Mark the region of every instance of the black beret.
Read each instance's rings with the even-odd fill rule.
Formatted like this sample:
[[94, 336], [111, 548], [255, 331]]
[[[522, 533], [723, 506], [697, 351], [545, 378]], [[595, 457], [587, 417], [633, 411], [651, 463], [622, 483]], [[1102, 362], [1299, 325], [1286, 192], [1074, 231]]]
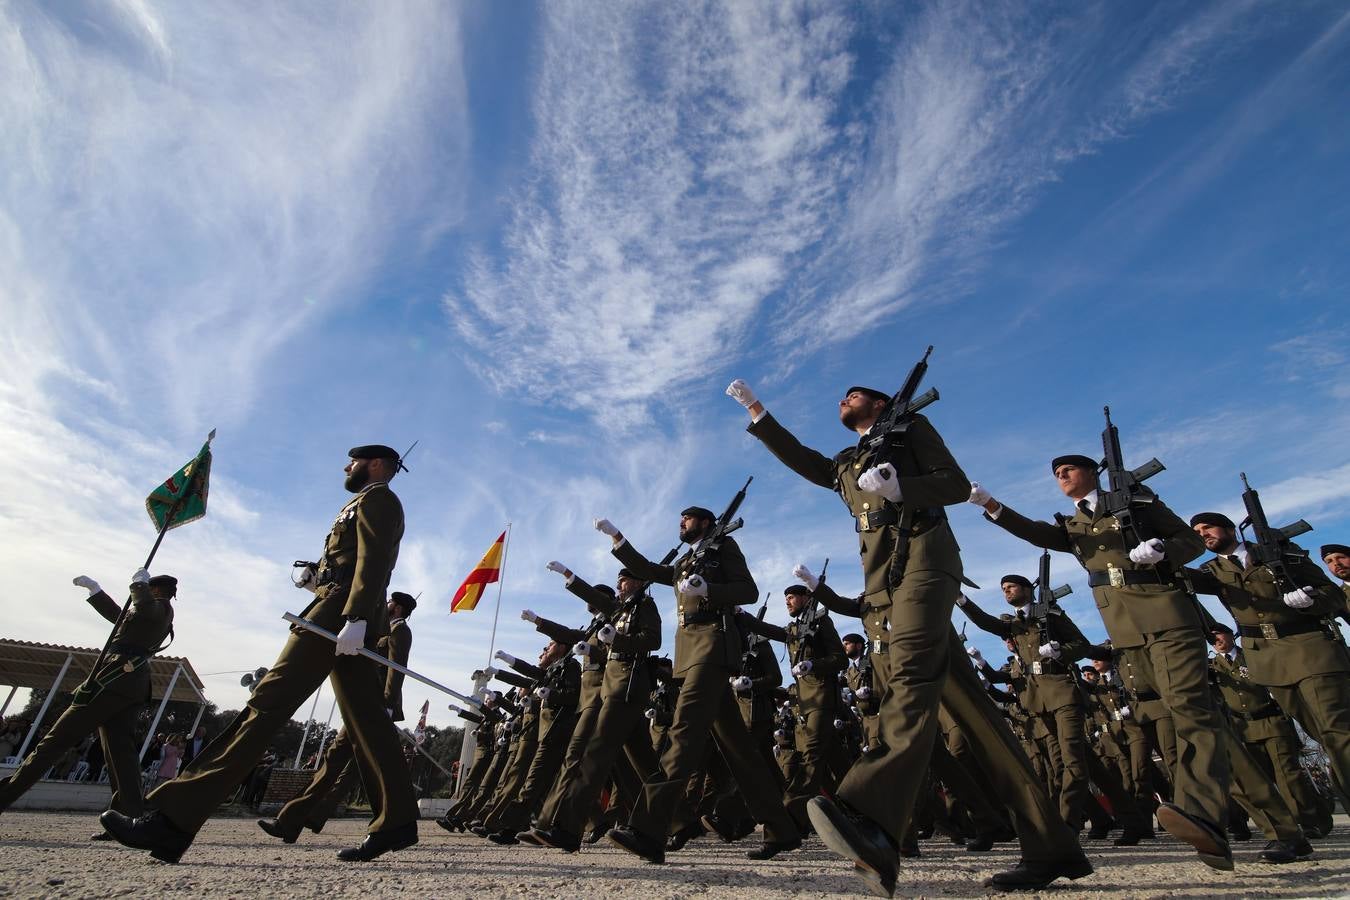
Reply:
[[1350, 547], [1343, 544], [1325, 544], [1320, 549], [1320, 557], [1324, 559], [1329, 555], [1336, 554], [1350, 555]]
[[1225, 623], [1221, 622], [1216, 622], [1214, 626], [1212, 626], [1210, 630], [1211, 634], [1215, 632], [1224, 632], [1231, 636], [1234, 635], [1234, 629]]
[[626, 567], [619, 569], [618, 577], [624, 577], [637, 580], [640, 580], [634, 572]]
[[860, 634], [854, 633], [848, 633], [842, 637], [841, 642], [848, 643], [850, 642], [859, 644], [866, 643], [865, 639]]
[[1012, 583], [1020, 585], [1030, 590], [1034, 588], [1033, 583], [1024, 576], [1017, 574], [1004, 575], [1000, 580], [1000, 585], [1006, 583]]
[[1085, 674], [1088, 673], [1095, 673], [1097, 670], [1091, 665], [1080, 665], [1080, 671]]
[[417, 605], [417, 601], [415, 597], [403, 592], [391, 592], [390, 599], [402, 606], [407, 614], [411, 614], [415, 609]]
[[681, 516], [690, 516], [712, 520], [716, 520], [717, 516], [712, 512], [706, 508], [697, 506], [691, 506], [686, 508], [681, 512]]
[[614, 588], [606, 584], [595, 584], [593, 588], [605, 593], [610, 597], [614, 597], [616, 592]]
[[784, 595], [792, 595], [811, 596], [811, 591], [805, 585], [795, 584], [788, 587], [784, 590]]
[[1079, 454], [1070, 454], [1055, 457], [1051, 463], [1052, 473], [1056, 472], [1061, 465], [1071, 465], [1091, 470], [1095, 472], [1099, 467], [1099, 463], [1095, 460], [1089, 457]]
[[872, 388], [858, 385], [853, 385], [845, 393], [846, 398], [850, 394], [857, 392], [874, 399], [888, 401], [892, 398], [890, 394], [887, 394]]
[[400, 458], [398, 452], [392, 448], [384, 445], [363, 445], [351, 448], [348, 455], [350, 459], [389, 459], [397, 462]]
[[1205, 525], [1226, 528], [1232, 530], [1236, 530], [1236, 526], [1230, 518], [1220, 513], [1214, 512], [1202, 512], [1196, 514], [1191, 517], [1189, 524], [1193, 528], [1197, 525]]
[[166, 575], [158, 575], [150, 577], [148, 585], [152, 587], [162, 587], [170, 590], [176, 592], [177, 580], [174, 576]]

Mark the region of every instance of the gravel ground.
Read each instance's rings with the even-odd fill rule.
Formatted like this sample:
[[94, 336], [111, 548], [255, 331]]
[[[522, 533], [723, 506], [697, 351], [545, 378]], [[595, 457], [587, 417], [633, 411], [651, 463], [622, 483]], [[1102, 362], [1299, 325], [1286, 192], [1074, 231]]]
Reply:
[[[179, 866], [161, 865], [144, 853], [87, 839], [97, 825], [94, 815], [11, 811], [0, 818], [0, 897], [74, 897], [187, 894], [244, 897], [271, 896], [319, 897], [362, 896], [585, 898], [624, 896], [645, 898], [763, 898], [797, 896], [852, 896], [860, 893], [849, 866], [812, 838], [802, 850], [764, 863], [751, 863], [741, 855], [752, 843], [730, 846], [706, 838], [692, 843], [663, 867], [650, 866], [603, 841], [577, 855], [520, 847], [500, 847], [468, 835], [448, 835], [428, 820], [421, 823], [421, 844], [365, 865], [344, 865], [334, 859], [335, 850], [360, 842], [365, 823], [356, 819], [334, 820], [321, 835], [304, 834], [297, 845], [285, 846], [260, 832], [251, 819], [219, 818], [209, 822]], [[1237, 868], [1234, 873], [1218, 873], [1196, 862], [1190, 849], [1165, 836], [1132, 849], [1088, 844], [1097, 873], [1077, 882], [1062, 882], [1046, 893], [1055, 897], [1213, 897], [1217, 895], [1280, 897], [1350, 896], [1350, 821], [1339, 815], [1335, 833], [1317, 843], [1312, 860], [1279, 867], [1254, 862], [1263, 841], [1236, 844]], [[987, 874], [1016, 864], [1016, 853], [1010, 844], [984, 854], [967, 853], [940, 839], [922, 843], [923, 857], [905, 864], [896, 896], [985, 897], [981, 884]]]

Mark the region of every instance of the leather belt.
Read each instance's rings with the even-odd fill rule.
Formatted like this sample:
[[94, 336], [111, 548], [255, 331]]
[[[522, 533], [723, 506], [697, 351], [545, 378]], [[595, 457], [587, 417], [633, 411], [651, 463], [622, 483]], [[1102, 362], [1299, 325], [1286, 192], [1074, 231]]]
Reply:
[[330, 565], [322, 564], [317, 574], [315, 583], [316, 587], [338, 582], [353, 574], [355, 569], [355, 564], [336, 564]]
[[[866, 511], [855, 516], [855, 531], [860, 533], [873, 531], [885, 526], [899, 524], [899, 514], [896, 509], [883, 507], [882, 509]], [[916, 509], [911, 524], [910, 535], [915, 536], [924, 532], [945, 518], [945, 512], [941, 507]]]
[[1090, 587], [1112, 586], [1117, 588], [1130, 585], [1147, 584], [1162, 584], [1167, 583], [1162, 576], [1155, 571], [1136, 570], [1125, 570], [1113, 567], [1105, 571], [1094, 571], [1088, 573], [1088, 582]]
[[1131, 691], [1127, 690], [1126, 692], [1130, 699], [1137, 702], [1147, 702], [1161, 699], [1160, 694], [1156, 691], [1151, 690], [1143, 691]]
[[877, 639], [869, 642], [870, 652], [875, 653], [887, 653], [889, 644], [888, 642]]
[[1258, 721], [1282, 715], [1283, 711], [1277, 705], [1258, 712], [1250, 714], [1243, 713], [1239, 711], [1230, 709], [1233, 715], [1246, 721]]
[[147, 657], [153, 655], [148, 649], [128, 643], [120, 642], [114, 642], [109, 645], [109, 651], [115, 653], [130, 656], [136, 656]]
[[1258, 626], [1239, 626], [1239, 631], [1242, 637], [1262, 638], [1271, 640], [1301, 634], [1323, 631], [1330, 633], [1331, 628], [1328, 622], [1324, 620], [1315, 620], [1310, 622], [1285, 624], [1265, 623]]
[[637, 661], [646, 658], [646, 653], [616, 653], [611, 651], [608, 656], [608, 660], [628, 663]]
[[1050, 660], [1039, 660], [1034, 661], [1030, 664], [1031, 674], [1040, 676], [1069, 674], [1068, 668], [1058, 661]]
[[695, 611], [693, 612], [681, 612], [678, 618], [679, 624], [683, 626], [705, 624], [716, 624], [722, 622], [722, 615], [718, 613], [709, 611]]

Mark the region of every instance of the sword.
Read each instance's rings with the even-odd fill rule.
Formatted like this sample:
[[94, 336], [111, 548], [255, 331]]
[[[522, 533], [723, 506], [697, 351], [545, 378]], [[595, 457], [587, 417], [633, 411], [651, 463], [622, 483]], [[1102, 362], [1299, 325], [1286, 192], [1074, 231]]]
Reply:
[[406, 741], [412, 745], [414, 749], [429, 761], [444, 774], [448, 777], [452, 777], [450, 772], [416, 742], [415, 736], [405, 728], [400, 727], [398, 730], [400, 734]]
[[[475, 700], [380, 655], [362, 646], [356, 653], [379, 664], [392, 669], [466, 703], [475, 704]], [[288, 612], [283, 615], [283, 619], [292, 624], [336, 643], [337, 635], [306, 619]]]

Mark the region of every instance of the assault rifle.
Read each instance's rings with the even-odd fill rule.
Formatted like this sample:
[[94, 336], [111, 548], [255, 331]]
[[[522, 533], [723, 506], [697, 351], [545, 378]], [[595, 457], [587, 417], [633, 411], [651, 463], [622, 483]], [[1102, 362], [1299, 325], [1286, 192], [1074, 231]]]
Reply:
[[[802, 660], [807, 645], [813, 638], [816, 632], [819, 613], [818, 603], [812, 591], [804, 616], [800, 617], [799, 623], [796, 631], [797, 645], [796, 657], [792, 661], [794, 666]], [[826, 557], [817, 581], [817, 588], [824, 583], [830, 559]]]
[[1298, 590], [1299, 586], [1288, 570], [1289, 565], [1308, 560], [1309, 552], [1290, 543], [1293, 538], [1313, 530], [1312, 526], [1302, 519], [1281, 528], [1271, 526], [1266, 516], [1257, 491], [1250, 486], [1245, 473], [1239, 473], [1245, 489], [1242, 496], [1247, 515], [1239, 525], [1239, 531], [1251, 526], [1255, 540], [1254, 548], [1251, 552], [1251, 562], [1266, 567], [1272, 574], [1283, 593]]
[[[719, 548], [726, 537], [743, 526], [743, 518], [733, 518], [746, 497], [747, 488], [754, 479], [751, 475], [723, 512], [693, 548], [688, 574], [702, 574], [707, 555]], [[667, 564], [675, 558], [671, 556], [662, 564]]]
[[1141, 526], [1133, 513], [1136, 506], [1152, 504], [1157, 496], [1142, 483], [1166, 467], [1154, 457], [1138, 469], [1130, 470], [1124, 464], [1118, 430], [1111, 420], [1109, 405], [1104, 410], [1106, 426], [1102, 434], [1107, 487], [1099, 492], [1099, 499], [1105, 511], [1117, 520], [1129, 546], [1133, 547], [1154, 536]]
[[914, 395], [928, 368], [927, 360], [934, 347], [929, 345], [924, 355], [915, 365], [901, 387], [893, 396], [866, 436], [862, 440], [859, 448], [874, 452], [885, 447], [894, 448], [901, 443], [914, 415], [921, 410], [939, 399], [939, 392], [933, 387], [916, 398]]

